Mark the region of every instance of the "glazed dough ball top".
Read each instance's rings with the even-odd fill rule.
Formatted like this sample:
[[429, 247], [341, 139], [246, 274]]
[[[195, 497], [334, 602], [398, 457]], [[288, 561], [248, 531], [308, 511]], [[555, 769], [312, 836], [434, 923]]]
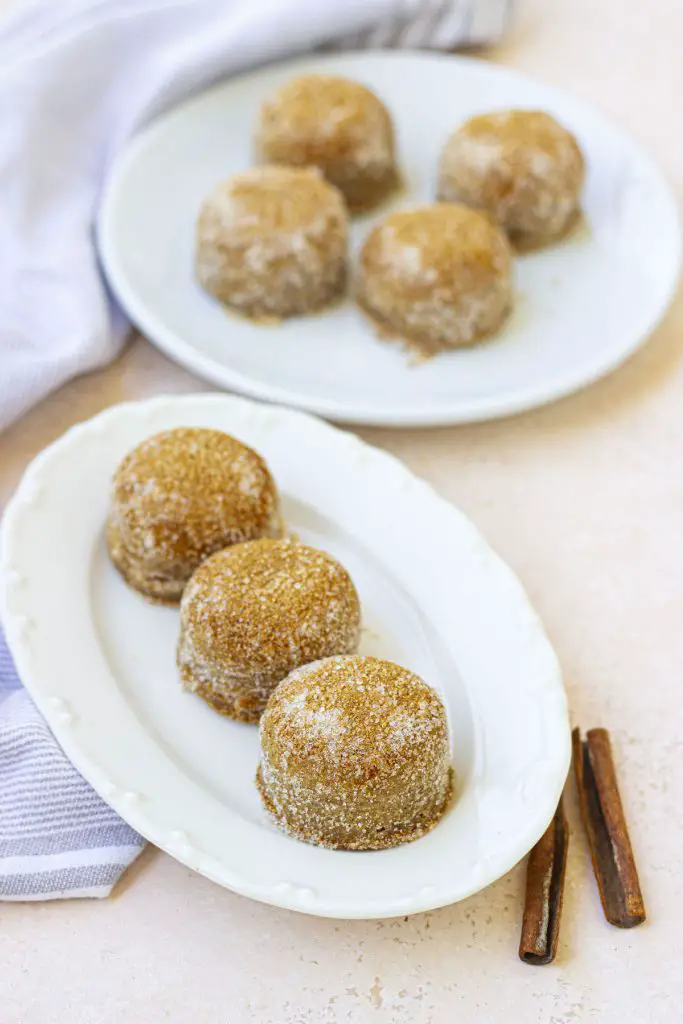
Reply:
[[141, 443], [125, 457], [115, 474], [112, 516], [129, 557], [140, 560], [150, 567], [176, 564], [188, 568], [188, 574], [202, 559], [221, 548], [269, 533], [279, 521], [277, 492], [266, 463], [260, 455], [234, 438], [219, 431], [197, 428], [180, 428], [161, 433]]

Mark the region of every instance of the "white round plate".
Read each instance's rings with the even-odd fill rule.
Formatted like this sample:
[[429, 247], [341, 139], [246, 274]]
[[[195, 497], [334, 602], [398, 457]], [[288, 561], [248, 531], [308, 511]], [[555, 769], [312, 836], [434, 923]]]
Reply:
[[[33, 461], [5, 513], [0, 547], [4, 627], [21, 677], [70, 759], [101, 796], [144, 836], [176, 858], [224, 886], [267, 903], [319, 915], [346, 918], [402, 915], [452, 903], [491, 883], [518, 862], [540, 836], [554, 812], [568, 768], [570, 746], [566, 701], [557, 659], [517, 579], [488, 547], [467, 519], [395, 459], [307, 415], [221, 395], [199, 395], [117, 406], [70, 431]], [[385, 656], [414, 669], [442, 693], [451, 728], [457, 798], [443, 820], [426, 838], [386, 852], [356, 853], [325, 850], [293, 840], [274, 828], [263, 812], [253, 780], [258, 760], [258, 729], [217, 716], [197, 697], [180, 690], [174, 659], [178, 610], [150, 605], [124, 584], [110, 564], [102, 540], [112, 473], [129, 448], [159, 430], [194, 424], [229, 431], [264, 453], [282, 490], [287, 523], [301, 538], [333, 552], [350, 569], [363, 602], [363, 652]]]
[[[99, 243], [103, 264], [114, 292], [136, 325], [169, 356], [219, 386], [344, 421], [396, 425], [432, 425], [488, 419], [537, 406], [579, 389], [615, 368], [647, 338], [669, 304], [678, 278], [680, 242], [677, 209], [669, 189], [647, 156], [630, 139], [595, 110], [557, 90], [495, 65], [460, 57], [394, 52], [317, 57], [268, 68], [225, 82], [178, 107], [143, 130], [123, 150], [109, 180], [99, 218]], [[355, 222], [351, 238], [354, 253], [372, 224], [394, 207], [433, 201], [437, 156], [449, 133], [470, 115], [498, 108], [541, 108], [551, 112], [577, 134], [589, 164], [583, 203], [587, 226], [563, 244], [517, 260], [515, 313], [501, 333], [489, 342], [414, 366], [400, 347], [380, 341], [350, 301], [326, 313], [264, 328], [225, 311], [202, 292], [193, 275], [194, 225], [200, 203], [215, 183], [251, 165], [251, 133], [262, 101], [290, 76], [310, 72], [339, 73], [362, 81], [377, 91], [394, 115], [406, 191], [382, 211]]]

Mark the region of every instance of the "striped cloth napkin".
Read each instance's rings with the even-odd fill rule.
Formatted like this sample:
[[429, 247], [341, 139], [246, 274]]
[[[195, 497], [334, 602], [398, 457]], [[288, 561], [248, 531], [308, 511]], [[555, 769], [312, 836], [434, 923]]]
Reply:
[[6, 900], [36, 900], [83, 896], [105, 897], [142, 848], [145, 842], [101, 800], [68, 761], [18, 679], [3, 636], [0, 631], [0, 898]]
[[[137, 124], [218, 77], [269, 59], [316, 48], [400, 46], [449, 48], [498, 41], [507, 22], [511, 0], [58, 0], [31, 0], [0, 28], [0, 176], [4, 197], [0, 209], [0, 429], [64, 381], [115, 358], [128, 327], [101, 280], [90, 229], [101, 185], [116, 150]], [[0, 900], [30, 900], [107, 895], [145, 843], [108, 808], [70, 765], [20, 683], [0, 631]]]

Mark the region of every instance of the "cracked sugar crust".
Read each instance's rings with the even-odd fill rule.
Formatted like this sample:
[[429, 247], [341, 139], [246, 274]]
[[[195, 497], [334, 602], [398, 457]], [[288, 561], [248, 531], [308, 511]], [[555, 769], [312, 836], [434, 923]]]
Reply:
[[295, 838], [327, 847], [354, 850], [386, 849], [418, 838], [436, 826], [449, 802], [452, 786], [448, 728], [444, 705], [436, 692], [415, 674], [393, 663], [372, 657], [332, 657], [295, 671], [279, 685], [267, 705], [260, 724], [261, 760], [256, 779], [263, 804], [278, 825]]
[[507, 232], [517, 248], [523, 250], [547, 244], [565, 235], [576, 222], [580, 211], [580, 197], [585, 175], [585, 162], [575, 137], [545, 112], [512, 110], [477, 116], [465, 123], [447, 141], [440, 159], [438, 193], [439, 200], [463, 203], [489, 212]]
[[150, 599], [168, 603], [177, 603], [190, 576], [205, 558], [223, 547], [260, 537], [281, 536], [283, 529], [276, 485], [262, 456], [237, 440], [219, 431], [199, 428], [180, 428], [155, 435], [133, 449], [123, 460], [114, 474], [111, 507], [107, 527], [107, 543], [112, 561], [128, 583]]
[[208, 559], [195, 573], [183, 594], [177, 661], [183, 687], [196, 693], [219, 712], [240, 721], [257, 722], [274, 687], [296, 667], [331, 655], [352, 653], [357, 649], [360, 637], [360, 604], [354, 584], [344, 567], [327, 553], [291, 540], [260, 540], [222, 551]]
[[346, 287], [348, 218], [342, 195], [311, 168], [261, 167], [239, 174], [216, 186], [201, 206], [196, 229], [196, 274], [201, 287], [220, 302], [249, 317], [258, 320], [278, 319], [314, 312], [341, 297]]
[[398, 184], [392, 120], [387, 109], [374, 93], [360, 83], [337, 76], [311, 75], [296, 78], [288, 82], [263, 104], [255, 137], [257, 158], [264, 163], [294, 166], [316, 166], [343, 194], [350, 209], [355, 212], [369, 209], [385, 198]]
[[362, 248], [356, 300], [378, 327], [382, 335], [398, 337], [423, 355], [430, 356], [441, 350], [471, 344], [491, 334], [500, 326], [512, 308], [512, 253], [505, 235], [490, 218], [459, 204], [441, 203], [396, 213], [385, 219], [370, 232]]

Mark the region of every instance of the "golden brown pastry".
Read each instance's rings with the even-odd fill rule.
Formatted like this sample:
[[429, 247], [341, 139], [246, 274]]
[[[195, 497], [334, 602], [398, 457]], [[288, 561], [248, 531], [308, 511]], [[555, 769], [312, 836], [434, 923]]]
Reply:
[[343, 294], [346, 282], [347, 214], [343, 197], [313, 169], [296, 169], [281, 167], [262, 167], [242, 173], [217, 186], [201, 206], [196, 233], [196, 275], [202, 288], [223, 304], [253, 319], [279, 319], [313, 312], [331, 303]]
[[447, 720], [444, 707], [436, 692], [415, 674], [390, 662], [370, 657], [333, 657], [297, 670], [278, 686], [268, 703], [260, 723], [261, 759], [256, 781], [266, 809], [283, 830], [298, 839], [328, 847], [355, 850], [384, 849], [417, 839], [435, 826], [446, 809], [452, 787]]
[[155, 435], [133, 449], [122, 461], [114, 476], [111, 508], [107, 526], [107, 545], [114, 565], [132, 587], [153, 600], [174, 604], [179, 600], [188, 579], [204, 559], [221, 548], [254, 538], [282, 536], [282, 525], [277, 488], [262, 456], [229, 435], [211, 429], [181, 428]]
[[508, 315], [512, 305], [512, 261], [510, 247], [504, 235], [488, 217], [458, 204], [437, 204], [392, 214], [371, 231], [362, 249], [356, 299], [384, 334], [400, 338], [424, 355], [431, 355], [441, 350], [471, 344], [494, 332]]
[[183, 686], [199, 695], [218, 712], [240, 721], [257, 722], [273, 689], [293, 669], [322, 657], [356, 651], [360, 633], [360, 609], [358, 596], [350, 576], [336, 560], [324, 552], [293, 541], [260, 540], [230, 548], [207, 559], [194, 575], [183, 594], [177, 660]]
[[442, 201], [463, 203], [489, 212], [506, 231], [517, 248], [526, 249], [548, 244], [563, 236], [576, 221], [580, 208], [580, 196], [585, 174], [584, 159], [575, 137], [546, 112], [513, 110], [477, 116], [468, 121], [451, 136], [442, 152], [439, 170], [438, 197]]
[[316, 166], [343, 194], [351, 211], [362, 211], [374, 206], [396, 187], [398, 176], [395, 161], [393, 128], [389, 112], [373, 92], [359, 83], [340, 77], [312, 75], [296, 78], [286, 84], [263, 105], [256, 134], [257, 159], [265, 163], [298, 166]]

